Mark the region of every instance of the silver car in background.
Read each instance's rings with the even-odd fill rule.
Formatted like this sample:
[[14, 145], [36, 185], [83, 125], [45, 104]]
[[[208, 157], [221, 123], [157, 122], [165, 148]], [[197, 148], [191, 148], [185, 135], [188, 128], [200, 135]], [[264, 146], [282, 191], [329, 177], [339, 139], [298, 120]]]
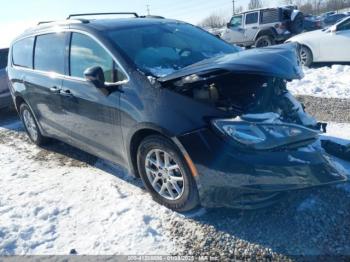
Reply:
[[13, 102], [11, 96], [8, 85], [8, 79], [6, 70], [9, 48], [4, 48], [6, 49], [0, 49], [0, 109], [6, 108], [11, 106]]

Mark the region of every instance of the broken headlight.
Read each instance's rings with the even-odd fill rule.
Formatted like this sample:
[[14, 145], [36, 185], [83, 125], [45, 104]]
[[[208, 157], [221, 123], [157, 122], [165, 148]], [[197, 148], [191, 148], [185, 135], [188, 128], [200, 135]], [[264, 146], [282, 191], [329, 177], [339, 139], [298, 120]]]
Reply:
[[319, 137], [319, 132], [299, 125], [283, 123], [258, 123], [232, 120], [218, 119], [211, 122], [220, 132], [240, 145], [262, 150], [270, 149], [285, 145], [296, 143], [307, 140], [315, 139]]

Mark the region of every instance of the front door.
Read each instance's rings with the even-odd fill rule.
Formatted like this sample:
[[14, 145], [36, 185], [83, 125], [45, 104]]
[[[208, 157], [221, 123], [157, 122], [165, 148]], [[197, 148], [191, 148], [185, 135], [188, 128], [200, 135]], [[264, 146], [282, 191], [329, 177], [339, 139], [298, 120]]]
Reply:
[[349, 52], [350, 44], [350, 18], [341, 23], [336, 26], [336, 32], [325, 32], [325, 36], [321, 39], [320, 44], [320, 56], [322, 61], [339, 62], [350, 62], [350, 50]]
[[222, 39], [230, 43], [238, 44], [246, 42], [245, 41], [245, 31], [243, 27], [243, 21], [242, 23], [243, 17], [243, 15], [236, 15], [235, 17], [234, 15], [228, 25], [228, 29], [224, 32]]
[[103, 158], [116, 162], [121, 162], [121, 150], [123, 147], [123, 140], [120, 123], [120, 113], [119, 109], [120, 97], [120, 91], [115, 91], [108, 94], [95, 87], [92, 83], [86, 80], [84, 76], [84, 71], [88, 68], [97, 66], [101, 67], [104, 73], [105, 81], [111, 83], [126, 80], [125, 75], [107, 50], [89, 36], [81, 33], [71, 33], [69, 67], [69, 75], [63, 82], [63, 86], [61, 94], [63, 111], [65, 112], [65, 126], [69, 130], [71, 142], [81, 148]]

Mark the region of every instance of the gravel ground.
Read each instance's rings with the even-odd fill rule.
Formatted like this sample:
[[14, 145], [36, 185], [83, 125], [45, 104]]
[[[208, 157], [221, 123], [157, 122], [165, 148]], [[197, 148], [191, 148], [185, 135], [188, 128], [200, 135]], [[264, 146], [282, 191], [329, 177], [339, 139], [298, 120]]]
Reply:
[[320, 121], [328, 121], [344, 123], [344, 122], [349, 123], [350, 121], [350, 99], [326, 98], [317, 97], [317, 98], [310, 96], [297, 96], [298, 100], [303, 103], [305, 107], [307, 112], [314, 116], [314, 117]]
[[[330, 261], [323, 256], [330, 255], [332, 260], [336, 258], [338, 261], [346, 256], [350, 256], [350, 183], [340, 185], [295, 192], [288, 195], [280, 202], [269, 208], [252, 211], [245, 211], [225, 209], [200, 210], [194, 213], [176, 216], [167, 223], [168, 233], [175, 241], [180, 250], [185, 250], [180, 255], [207, 255], [220, 257], [220, 261], [227, 261], [233, 259], [248, 261], [260, 261], [315, 260], [321, 259]], [[62, 143], [57, 142], [50, 145], [31, 157], [39, 161], [56, 161], [52, 164], [76, 167], [82, 167], [96, 164], [97, 158]], [[349, 109], [349, 101], [305, 97], [301, 97], [302, 102], [306, 105], [309, 112], [324, 121], [350, 122]], [[0, 143], [14, 146], [21, 150], [21, 146], [11, 141], [15, 138], [19, 139], [25, 143], [29, 143], [25, 133], [17, 130], [8, 130], [0, 135]], [[0, 111], [0, 126], [18, 121], [14, 113], [4, 115]]]

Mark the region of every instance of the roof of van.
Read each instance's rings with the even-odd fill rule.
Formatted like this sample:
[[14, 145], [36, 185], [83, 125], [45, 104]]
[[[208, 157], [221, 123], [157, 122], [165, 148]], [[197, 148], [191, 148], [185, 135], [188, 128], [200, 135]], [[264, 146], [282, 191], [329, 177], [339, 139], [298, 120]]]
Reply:
[[136, 17], [138, 18], [123, 18], [101, 19], [69, 19], [61, 21], [47, 22], [40, 23], [36, 26], [28, 29], [20, 36], [17, 38], [20, 38], [37, 33], [59, 27], [68, 27], [78, 29], [93, 29], [99, 31], [107, 31], [113, 29], [119, 29], [138, 26], [153, 25], [171, 23], [185, 23], [180, 21], [170, 19], [158, 18]]

